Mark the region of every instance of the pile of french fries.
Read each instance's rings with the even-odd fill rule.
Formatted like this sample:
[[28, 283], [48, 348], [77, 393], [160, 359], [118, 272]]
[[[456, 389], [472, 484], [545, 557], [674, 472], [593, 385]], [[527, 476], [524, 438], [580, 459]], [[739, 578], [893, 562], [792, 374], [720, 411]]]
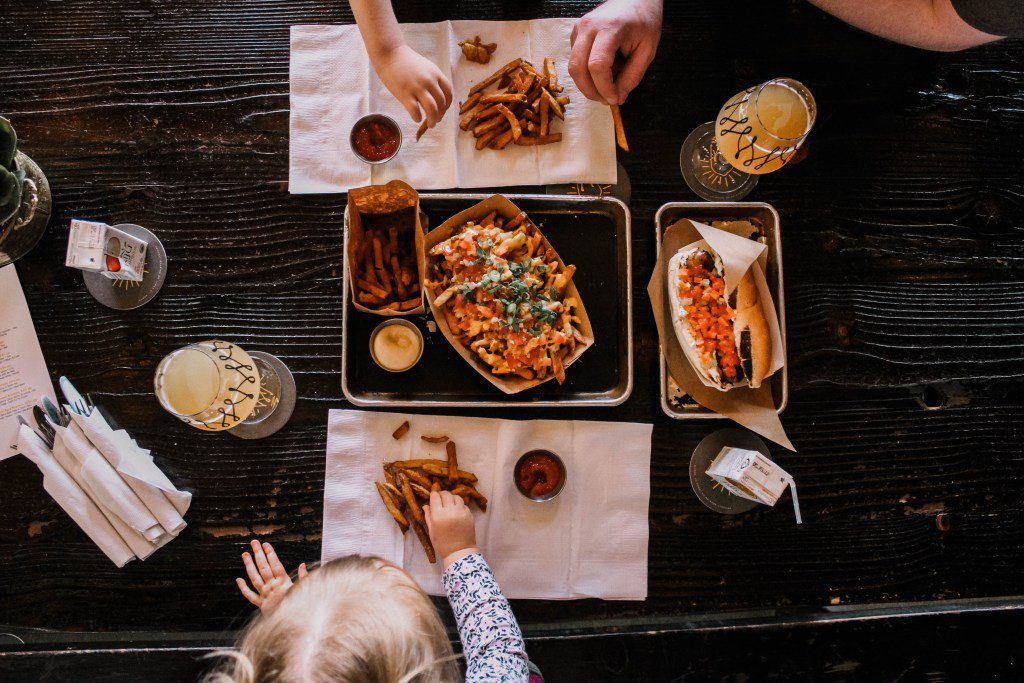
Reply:
[[[429, 500], [432, 491], [447, 491], [464, 499], [467, 505], [476, 504], [481, 511], [486, 511], [487, 500], [476, 488], [477, 477], [472, 473], [458, 469], [457, 448], [447, 435], [425, 436], [420, 437], [426, 443], [445, 444], [447, 459], [417, 459], [383, 463], [384, 481], [374, 482], [385, 506], [403, 532], [412, 527], [424, 548], [429, 563], [436, 563], [436, 554], [428, 535], [422, 505]], [[408, 433], [410, 426], [407, 420], [394, 431], [393, 436], [396, 440], [402, 438]]]
[[[565, 110], [570, 101], [568, 95], [559, 95], [564, 89], [559, 83], [553, 60], [548, 56], [544, 61], [542, 73], [527, 61], [517, 58], [471, 88], [468, 97], [460, 106], [460, 129], [471, 132], [476, 138], [476, 149], [503, 149], [511, 143], [519, 145], [543, 145], [559, 142], [563, 134], [550, 132], [553, 118], [565, 120]], [[484, 91], [492, 85], [497, 85], [498, 91], [486, 95]]]
[[388, 308], [405, 311], [414, 309], [421, 305], [421, 301], [413, 226], [403, 229], [392, 227], [385, 230], [368, 229], [355, 246], [354, 277], [357, 301], [369, 308]]

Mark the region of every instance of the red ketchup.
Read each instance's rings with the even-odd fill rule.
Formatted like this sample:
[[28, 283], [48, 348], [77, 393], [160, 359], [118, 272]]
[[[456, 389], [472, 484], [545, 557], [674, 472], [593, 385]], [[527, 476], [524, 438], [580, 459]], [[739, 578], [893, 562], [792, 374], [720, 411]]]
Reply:
[[522, 492], [532, 498], [542, 498], [556, 491], [561, 486], [563, 479], [562, 469], [559, 462], [552, 454], [542, 450], [537, 450], [526, 453], [517, 463], [515, 475], [517, 484]]
[[381, 161], [394, 155], [399, 147], [398, 134], [393, 127], [384, 122], [372, 120], [361, 123], [353, 134], [353, 146], [358, 154], [369, 161]]

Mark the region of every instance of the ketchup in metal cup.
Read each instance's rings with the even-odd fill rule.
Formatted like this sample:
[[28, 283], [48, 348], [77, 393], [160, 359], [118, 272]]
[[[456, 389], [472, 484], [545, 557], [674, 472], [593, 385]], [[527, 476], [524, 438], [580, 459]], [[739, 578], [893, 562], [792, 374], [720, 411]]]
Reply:
[[399, 137], [398, 132], [392, 125], [382, 120], [366, 120], [358, 124], [352, 135], [352, 144], [358, 154], [367, 160], [375, 162], [390, 158], [397, 152], [399, 144]]
[[564, 467], [559, 459], [554, 454], [544, 450], [532, 450], [523, 455], [516, 464], [515, 477], [517, 486], [523, 494], [533, 499], [542, 500], [552, 497], [560, 490], [564, 482]]

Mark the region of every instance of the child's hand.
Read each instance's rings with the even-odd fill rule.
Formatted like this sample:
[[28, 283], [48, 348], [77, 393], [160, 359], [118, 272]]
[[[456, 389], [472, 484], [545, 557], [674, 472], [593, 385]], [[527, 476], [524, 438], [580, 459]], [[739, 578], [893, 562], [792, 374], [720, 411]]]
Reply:
[[[268, 611], [278, 604], [293, 584], [270, 543], [261, 543], [254, 539], [250, 542], [253, 554], [246, 552], [242, 554], [243, 565], [255, 591], [248, 586], [243, 578], [237, 578], [236, 583], [243, 596], [263, 611]], [[298, 579], [304, 578], [307, 574], [306, 564], [302, 562], [298, 569]]]
[[441, 557], [445, 568], [461, 558], [477, 552], [473, 515], [462, 498], [445, 491], [431, 493], [429, 505], [424, 505], [423, 510], [431, 541], [437, 553]]
[[450, 81], [435, 64], [406, 45], [401, 45], [383, 54], [374, 60], [374, 67], [382, 82], [406, 109], [413, 120], [419, 123], [425, 114], [428, 127], [432, 128], [441, 120], [452, 101], [452, 87]]

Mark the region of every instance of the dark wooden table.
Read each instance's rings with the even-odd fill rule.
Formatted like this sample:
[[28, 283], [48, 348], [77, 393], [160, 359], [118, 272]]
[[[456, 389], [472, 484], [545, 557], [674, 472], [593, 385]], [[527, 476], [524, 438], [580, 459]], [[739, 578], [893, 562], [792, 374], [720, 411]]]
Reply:
[[[632, 179], [636, 383], [631, 399], [616, 409], [506, 412], [505, 416], [653, 421], [648, 601], [517, 602], [514, 606], [528, 636], [679, 629], [711, 624], [798, 621], [1019, 605], [1024, 588], [1024, 395], [1024, 44], [1005, 42], [959, 54], [933, 54], [892, 45], [850, 29], [802, 2], [743, 1], [725, 8], [714, 2], [668, 2], [661, 51], [623, 111], [633, 153], [620, 156]], [[54, 217], [40, 247], [17, 264], [51, 373], [71, 377], [126, 425], [175, 481], [196, 491], [185, 533], [149, 560], [116, 570], [43, 491], [37, 470], [20, 457], [0, 464], [0, 628], [35, 642], [172, 639], [236, 628], [251, 611], [233, 585], [245, 541], [254, 534], [273, 541], [289, 565], [319, 557], [327, 410], [345, 406], [340, 390], [342, 197], [288, 195], [288, 27], [296, 23], [349, 23], [352, 14], [339, 0], [187, 0], [35, 2], [5, 0], [0, 18], [0, 112], [13, 119], [25, 151], [44, 167], [54, 191]], [[678, 173], [678, 150], [686, 134], [741, 88], [780, 74], [798, 78], [812, 89], [822, 111], [805, 162], [764, 179], [751, 198], [772, 203], [782, 216], [791, 393], [783, 421], [799, 452], [776, 454], [798, 481], [805, 524], [796, 527], [787, 505], [727, 519], [708, 511], [693, 496], [686, 473], [690, 450], [720, 423], [668, 421], [658, 405], [656, 335], [643, 288], [653, 262], [652, 218], [662, 202], [694, 199]], [[161, 411], [151, 391], [154, 366], [166, 352], [214, 336], [281, 356], [295, 374], [300, 398], [290, 425], [269, 440], [250, 442], [192, 431]], [[168, 280], [158, 299], [134, 313], [107, 311], [86, 294], [80, 274], [61, 265], [71, 217], [142, 224], [160, 235], [172, 261]], [[400, 21], [581, 15], [592, 2], [441, 2], [396, 2]]]

